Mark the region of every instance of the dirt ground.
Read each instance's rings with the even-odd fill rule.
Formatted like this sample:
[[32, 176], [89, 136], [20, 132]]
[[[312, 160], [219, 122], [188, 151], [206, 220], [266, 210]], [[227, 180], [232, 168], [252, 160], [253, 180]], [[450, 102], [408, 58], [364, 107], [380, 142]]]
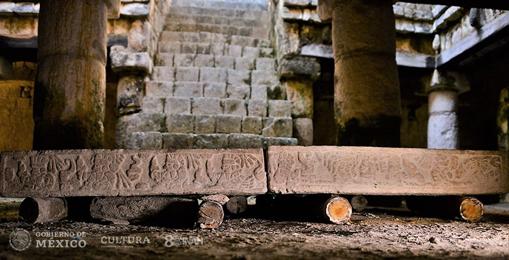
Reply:
[[[471, 259], [488, 258], [509, 259], [509, 219], [495, 219], [485, 218], [481, 223], [466, 223], [460, 221], [417, 217], [404, 213], [381, 211], [354, 213], [352, 220], [348, 224], [339, 225], [323, 223], [253, 218], [227, 218], [220, 228], [213, 230], [202, 230], [194, 228], [182, 229], [128, 225], [108, 225], [66, 221], [57, 223], [29, 225], [22, 222], [9, 220], [4, 218], [0, 224], [0, 259], [24, 259], [71, 258], [104, 259], [109, 258], [136, 259], [145, 258], [156, 259], [163, 258], [186, 259], [257, 259], [276, 258], [289, 259], [330, 258], [353, 259], [400, 258], [415, 259], [452, 258]], [[47, 232], [72, 231], [76, 234], [56, 235], [53, 239], [67, 240], [80, 239], [87, 241], [85, 248], [36, 248], [37, 239], [40, 243], [48, 236]], [[9, 238], [12, 231], [17, 228], [23, 228], [30, 232], [32, 240], [30, 248], [22, 252], [17, 252], [10, 247]]]

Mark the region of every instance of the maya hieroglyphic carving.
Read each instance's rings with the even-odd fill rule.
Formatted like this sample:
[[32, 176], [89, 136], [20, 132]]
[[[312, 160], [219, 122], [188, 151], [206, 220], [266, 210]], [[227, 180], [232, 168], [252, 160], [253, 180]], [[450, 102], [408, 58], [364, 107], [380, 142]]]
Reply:
[[509, 191], [509, 178], [507, 170], [507, 159], [504, 153], [498, 152], [476, 151], [455, 151], [416, 149], [356, 147], [270, 147], [269, 152], [269, 190], [278, 193], [332, 193], [355, 194], [448, 194], [477, 194], [500, 193]]
[[173, 152], [165, 151], [89, 150], [43, 151], [0, 153], [1, 196], [40, 196], [44, 197], [57, 196], [97, 196], [177, 194], [211, 194], [215, 193], [234, 194], [256, 194], [266, 192], [266, 177], [263, 154], [262, 150], [253, 149], [251, 150], [182, 150]]

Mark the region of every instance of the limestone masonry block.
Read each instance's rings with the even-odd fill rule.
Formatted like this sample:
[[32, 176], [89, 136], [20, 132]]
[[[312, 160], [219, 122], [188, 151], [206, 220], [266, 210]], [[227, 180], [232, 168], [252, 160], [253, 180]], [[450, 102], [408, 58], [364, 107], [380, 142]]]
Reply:
[[223, 113], [223, 109], [221, 105], [221, 102], [219, 98], [194, 98], [192, 104], [192, 112], [193, 114], [204, 115], [214, 115], [221, 114]]
[[148, 52], [131, 52], [122, 46], [111, 46], [110, 56], [111, 60], [111, 67], [114, 72], [141, 72], [147, 74], [151, 72], [152, 68], [152, 60]]
[[266, 148], [272, 146], [295, 146], [298, 144], [298, 140], [296, 138], [280, 137], [264, 137], [264, 148]]
[[262, 148], [263, 146], [263, 137], [258, 135], [250, 134], [230, 134], [228, 138], [228, 147], [231, 148]]
[[159, 44], [159, 49], [160, 53], [167, 53], [176, 54], [181, 53], [181, 51], [182, 43], [179, 41], [174, 41], [172, 42], [165, 42], [164, 44], [160, 45]]
[[168, 133], [163, 133], [162, 136], [162, 148], [165, 149], [191, 149], [193, 146], [195, 138], [195, 135], [191, 134]]
[[203, 82], [211, 82], [224, 83], [226, 82], [227, 74], [226, 69], [220, 68], [215, 68], [203, 67], [201, 68], [200, 69], [200, 81]]
[[292, 104], [292, 117], [303, 117], [312, 118], [314, 110], [313, 82], [314, 81], [308, 80], [291, 80], [283, 82], [283, 85], [286, 90], [288, 100], [290, 100]]
[[248, 116], [264, 117], [268, 116], [267, 115], [268, 102], [265, 100], [256, 100], [252, 99], [248, 101]]
[[227, 52], [226, 52], [228, 56], [239, 57], [243, 56], [242, 55], [242, 46], [236, 45], [229, 45], [227, 48]]
[[227, 84], [232, 85], [249, 85], [250, 83], [250, 71], [248, 70], [238, 70], [228, 69], [227, 72]]
[[120, 12], [121, 16], [136, 17], [144, 17], [149, 15], [149, 5], [144, 3], [124, 3], [120, 9]]
[[174, 55], [170, 53], [158, 53], [156, 59], [156, 65], [159, 66], [166, 66], [170, 67], [174, 66]]
[[244, 99], [249, 98], [251, 90], [249, 85], [245, 84], [240, 84], [242, 85], [227, 85], [227, 97], [229, 98], [233, 98]]
[[222, 148], [227, 147], [228, 143], [228, 135], [226, 134], [204, 134], [202, 135], [196, 135], [195, 141], [193, 145], [194, 148], [218, 149]]
[[191, 67], [194, 65], [195, 59], [195, 55], [191, 54], [175, 54], [174, 57], [174, 66], [179, 67]]
[[212, 43], [210, 46], [210, 54], [217, 55], [225, 55], [225, 44], [223, 43]]
[[262, 100], [267, 100], [268, 98], [268, 88], [264, 85], [253, 85], [251, 88], [251, 99]]
[[198, 82], [199, 78], [199, 68], [191, 67], [177, 67], [176, 72], [176, 80], [179, 81], [185, 81]]
[[137, 113], [123, 116], [118, 119], [117, 128], [117, 135], [121, 136], [126, 133], [139, 132], [144, 132], [153, 131], [162, 132], [166, 130], [165, 125], [165, 121], [166, 115], [159, 113]]
[[269, 188], [271, 192], [287, 194], [292, 193], [302, 194], [325, 193], [335, 194], [394, 195], [403, 195], [407, 194], [418, 195], [445, 195], [466, 194], [505, 193], [509, 186], [509, 177], [506, 173], [507, 157], [500, 152], [414, 149], [363, 147], [304, 147], [269, 147], [268, 154]]
[[218, 115], [216, 121], [216, 132], [221, 133], [241, 133], [241, 126], [242, 118], [241, 116], [225, 115]]
[[211, 97], [222, 98], [226, 97], [226, 84], [224, 83], [213, 83], [205, 82], [207, 83], [203, 83], [203, 96], [206, 97]]
[[298, 139], [299, 145], [308, 146], [309, 146], [313, 144], [313, 120], [309, 118], [298, 118], [293, 120], [294, 134], [294, 136]]
[[194, 129], [195, 133], [202, 134], [214, 133], [215, 132], [216, 124], [216, 120], [215, 116], [197, 115], [195, 116]]
[[[264, 164], [263, 150], [259, 149], [247, 150], [180, 150], [176, 151], [160, 150], [143, 151], [125, 150], [86, 150], [40, 151], [1, 153], [0, 188], [0, 196], [16, 197], [116, 196], [157, 195], [175, 195], [210, 194], [243, 195], [262, 194], [267, 191], [267, 182]], [[38, 174], [38, 169], [51, 169], [52, 165], [62, 165], [69, 164], [65, 175], [60, 171], [48, 171], [45, 175]], [[15, 178], [13, 174], [22, 170], [27, 172], [25, 178]], [[30, 162], [37, 162], [40, 168], [30, 167]]]
[[154, 80], [163, 81], [173, 81], [175, 78], [175, 71], [173, 67], [162, 67], [158, 66], [156, 67], [155, 67], [153, 72], [152, 77]]
[[159, 132], [136, 132], [129, 134], [128, 140], [126, 143], [125, 148], [128, 149], [161, 149], [162, 147], [162, 134]]
[[271, 58], [257, 58], [256, 61], [256, 70], [262, 70], [275, 71], [276, 67], [275, 59]]
[[225, 68], [229, 69], [233, 69], [234, 67], [235, 60], [234, 57], [226, 56], [221, 56], [223, 55], [217, 56], [216, 54], [215, 59], [215, 67]]
[[191, 101], [189, 98], [175, 97], [171, 97], [166, 99], [165, 104], [165, 108], [164, 110], [165, 114], [190, 114], [191, 112]]
[[198, 54], [195, 59], [195, 61], [194, 65], [198, 67], [213, 67], [214, 65], [214, 57], [213, 55], [203, 54]]
[[274, 71], [258, 70], [253, 70], [252, 73], [251, 81], [253, 85], [264, 85], [268, 86], [272, 85], [280, 83], [279, 82], [279, 78], [275, 72]]
[[251, 47], [247, 46], [243, 48], [242, 57], [255, 58], [257, 58], [258, 57], [260, 53], [260, 49], [256, 47]]
[[176, 97], [202, 97], [202, 92], [203, 92], [202, 88], [202, 84], [201, 84], [197, 82], [175, 82], [174, 89], [174, 94], [172, 94]]
[[263, 121], [263, 127], [262, 134], [267, 137], [292, 137], [293, 131], [293, 123], [291, 118], [274, 118], [270, 117], [268, 118], [264, 118]]
[[236, 57], [235, 60], [235, 69], [238, 70], [251, 70], [255, 69], [255, 59], [251, 57]]
[[194, 129], [194, 116], [192, 115], [180, 114], [171, 114], [166, 116], [166, 123], [168, 131], [168, 132], [173, 133], [193, 133]]
[[246, 105], [244, 100], [238, 99], [225, 99], [221, 102], [223, 102], [224, 114], [235, 115], [242, 116], [246, 116], [247, 114], [247, 110]]
[[144, 97], [143, 99], [142, 110], [143, 112], [148, 113], [163, 113], [164, 111], [164, 100], [163, 98], [155, 97]]
[[290, 101], [284, 100], [269, 100], [269, 104], [268, 109], [269, 117], [291, 117], [292, 106]]
[[169, 97], [173, 96], [173, 83], [169, 82], [163, 82], [151, 81], [145, 83], [145, 95], [148, 97]]
[[263, 123], [262, 124], [262, 119], [261, 117], [251, 116], [247, 116], [242, 118], [242, 133], [255, 134], [261, 134]]
[[222, 98], [226, 97], [226, 84], [224, 83], [203, 83], [204, 98], [205, 97], [211, 97]]

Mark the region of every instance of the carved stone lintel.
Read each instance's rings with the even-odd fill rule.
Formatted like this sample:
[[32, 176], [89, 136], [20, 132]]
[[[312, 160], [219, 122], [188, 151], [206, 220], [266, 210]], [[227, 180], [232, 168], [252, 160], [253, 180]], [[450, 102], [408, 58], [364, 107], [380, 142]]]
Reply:
[[104, 196], [169, 195], [214, 194], [236, 195], [265, 193], [267, 189], [263, 153], [262, 149], [240, 149], [236, 150], [180, 150], [172, 152], [166, 150], [154, 151], [110, 150], [79, 150], [14, 152], [0, 153], [0, 182], [1, 186], [0, 196], [9, 197], [28, 197]]
[[509, 177], [507, 169], [507, 153], [491, 151], [428, 150], [424, 149], [356, 147], [272, 147], [268, 150], [269, 191], [284, 194], [312, 194], [317, 193], [379, 195], [443, 195], [466, 194], [488, 194], [507, 193], [509, 189]]

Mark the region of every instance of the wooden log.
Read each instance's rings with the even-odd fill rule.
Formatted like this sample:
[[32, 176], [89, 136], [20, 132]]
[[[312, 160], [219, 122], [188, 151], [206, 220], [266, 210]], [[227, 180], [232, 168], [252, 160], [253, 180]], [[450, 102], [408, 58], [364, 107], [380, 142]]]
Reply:
[[242, 196], [237, 196], [230, 198], [230, 200], [225, 205], [228, 212], [232, 214], [241, 214], [247, 211], [248, 206], [247, 199], [246, 197]]
[[216, 202], [212, 201], [205, 201], [199, 206], [198, 217], [198, 223], [201, 228], [207, 229], [211, 229], [218, 228], [222, 224], [224, 217], [224, 213], [222, 205]]
[[470, 197], [445, 196], [443, 197], [410, 197], [406, 199], [406, 204], [409, 209], [417, 213], [428, 216], [451, 218], [459, 218], [468, 222], [475, 222], [480, 221], [484, 213], [484, 207], [482, 202], [476, 198]]
[[27, 222], [32, 224], [37, 223], [45, 223], [58, 221], [67, 217], [68, 213], [67, 204], [64, 198], [33, 198], [27, 197], [21, 204], [19, 210], [19, 214], [23, 220]]
[[350, 203], [353, 209], [354, 210], [360, 212], [364, 210], [365, 210], [368, 205], [368, 199], [364, 196], [360, 195], [356, 195], [351, 198]]
[[90, 205], [90, 214], [93, 219], [110, 222], [116, 224], [146, 224], [171, 227], [189, 227], [193, 226], [196, 220], [197, 204], [196, 200], [176, 197], [148, 196], [143, 197], [99, 197], [94, 199]]
[[459, 216], [464, 220], [470, 222], [476, 222], [480, 221], [484, 213], [484, 208], [483, 203], [479, 200], [475, 198], [471, 197], [464, 197], [459, 200]]
[[326, 201], [324, 205], [325, 205], [325, 213], [329, 220], [333, 223], [337, 224], [341, 224], [346, 222], [350, 220], [352, 213], [352, 206], [346, 198], [338, 196], [334, 196]]

